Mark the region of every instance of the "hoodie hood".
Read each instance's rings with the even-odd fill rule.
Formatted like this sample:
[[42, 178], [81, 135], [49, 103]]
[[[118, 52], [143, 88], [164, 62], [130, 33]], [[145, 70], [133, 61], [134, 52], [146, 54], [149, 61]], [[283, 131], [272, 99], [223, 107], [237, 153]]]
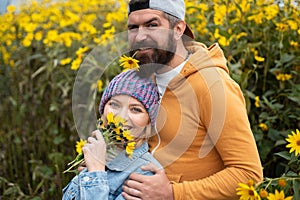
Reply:
[[186, 76], [190, 75], [190, 74], [205, 68], [213, 67], [217, 67], [221, 68], [227, 72], [228, 74], [229, 72], [227, 65], [226, 67], [226, 62], [227, 62], [224, 56], [223, 52], [218, 43], [214, 43], [214, 44], [207, 48], [207, 46], [202, 43], [193, 41], [185, 43], [185, 45], [188, 51], [192, 54], [189, 59], [186, 67], [183, 74], [182, 75]]
[[229, 74], [229, 70], [227, 66], [226, 67], [226, 62], [227, 62], [225, 58], [222, 50], [218, 44], [216, 43], [207, 48], [208, 47], [204, 44], [199, 42], [194, 41], [184, 42], [186, 49], [192, 54], [178, 76], [174, 77], [169, 84], [168, 87], [173, 88], [175, 88], [183, 82], [181, 81], [185, 81], [188, 76], [201, 70], [207, 68], [217, 67], [220, 68]]

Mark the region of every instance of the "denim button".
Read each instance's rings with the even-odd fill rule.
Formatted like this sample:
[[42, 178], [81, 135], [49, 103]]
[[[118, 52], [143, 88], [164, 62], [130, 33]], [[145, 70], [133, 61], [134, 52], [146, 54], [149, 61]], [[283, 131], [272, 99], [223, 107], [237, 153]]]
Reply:
[[84, 183], [85, 182], [86, 182], [90, 180], [90, 178], [86, 176], [83, 178]]

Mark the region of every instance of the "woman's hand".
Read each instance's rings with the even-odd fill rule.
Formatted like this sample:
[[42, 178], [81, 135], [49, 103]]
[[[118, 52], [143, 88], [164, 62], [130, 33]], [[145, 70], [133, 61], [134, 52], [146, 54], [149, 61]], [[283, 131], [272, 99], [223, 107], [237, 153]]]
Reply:
[[106, 154], [106, 145], [101, 133], [99, 130], [97, 130], [92, 133], [92, 136], [94, 137], [89, 137], [88, 139], [88, 143], [83, 146], [85, 147], [82, 148], [84, 155], [85, 164], [88, 169], [89, 172], [96, 171], [104, 171], [106, 162], [105, 160]]

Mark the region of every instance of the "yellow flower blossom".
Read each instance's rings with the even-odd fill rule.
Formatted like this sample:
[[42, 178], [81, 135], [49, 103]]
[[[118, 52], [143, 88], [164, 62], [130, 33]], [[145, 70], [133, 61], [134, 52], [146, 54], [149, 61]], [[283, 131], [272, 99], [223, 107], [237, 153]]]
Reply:
[[264, 62], [265, 60], [265, 58], [258, 55], [258, 51], [257, 50], [253, 48], [253, 49], [250, 50], [254, 53], [254, 59], [259, 62]]
[[225, 37], [220, 35], [219, 39], [218, 40], [219, 44], [224, 47], [231, 45], [230, 44], [230, 40]]
[[286, 74], [280, 73], [276, 75], [276, 79], [283, 82], [288, 80], [292, 78], [292, 75], [290, 74]]
[[250, 186], [247, 184], [239, 183], [239, 188], [235, 189], [237, 190], [237, 193], [236, 194], [240, 196], [240, 199], [255, 200], [259, 200], [261, 199], [259, 195], [256, 191], [254, 187], [255, 186]]
[[24, 47], [29, 47], [30, 46], [32, 41], [34, 37], [35, 36], [31, 33], [28, 33], [23, 40], [22, 43]]
[[134, 142], [129, 142], [126, 147], [126, 154], [127, 154], [129, 158], [131, 158], [135, 148], [136, 143]]
[[36, 32], [34, 36], [35, 40], [40, 41], [41, 40], [43, 36], [43, 32], [41, 31], [37, 31], [39, 32]]
[[290, 133], [286, 139], [286, 140], [290, 143], [285, 146], [288, 148], [292, 148], [290, 149], [290, 153], [291, 153], [295, 151], [295, 152], [296, 157], [299, 153], [300, 155], [300, 132], [297, 128], [296, 130], [296, 134], [293, 130], [291, 135]]
[[263, 22], [264, 16], [263, 12], [258, 12], [257, 14], [251, 15], [247, 18], [248, 20], [253, 21], [257, 24], [262, 24]]
[[278, 185], [282, 187], [285, 187], [287, 183], [286, 182], [283, 178], [280, 178], [278, 181]]
[[214, 8], [215, 11], [214, 16], [214, 24], [217, 25], [222, 25], [226, 15], [226, 5], [215, 5]]
[[255, 107], [258, 107], [256, 108], [260, 107], [260, 98], [261, 97], [257, 96], [255, 98]]
[[287, 25], [289, 24], [283, 23], [276, 23], [276, 30], [280, 31], [281, 32], [286, 32], [287, 31], [289, 26]]
[[257, 55], [254, 56], [254, 57], [256, 61], [260, 62], [264, 62], [265, 60], [265, 58]]
[[66, 65], [70, 63], [72, 61], [71, 58], [64, 58], [66, 59], [62, 59], [60, 62], [61, 65]]
[[267, 124], [263, 123], [260, 123], [259, 126], [263, 131], [267, 131], [268, 129], [268, 128]]
[[265, 18], [268, 20], [270, 20], [277, 16], [277, 15], [279, 12], [279, 8], [278, 4], [273, 4], [268, 6], [267, 6], [263, 8], [263, 13], [265, 14]]
[[79, 68], [82, 61], [81, 55], [80, 57], [78, 57], [73, 61], [71, 65], [71, 69], [75, 71], [79, 69], [77, 68]]
[[16, 9], [17, 8], [13, 5], [8, 5], [7, 8], [6, 8], [9, 13], [13, 13]]
[[283, 190], [280, 191], [280, 192], [277, 190], [275, 190], [275, 194], [269, 193], [269, 196], [266, 198], [269, 200], [292, 200], [293, 197], [291, 196], [285, 198], [285, 195]]
[[262, 198], [267, 198], [268, 194], [268, 192], [263, 188], [261, 188], [259, 192], [259, 194], [261, 197]]
[[242, 37], [248, 36], [247, 35], [247, 33], [246, 32], [243, 32], [239, 33], [236, 37], [237, 41], [238, 40]]
[[120, 64], [120, 66], [124, 68], [125, 70], [128, 69], [134, 69], [139, 70], [139, 64], [138, 66], [139, 61], [131, 57], [129, 57], [125, 55], [121, 56], [119, 60]]
[[82, 152], [82, 147], [88, 142], [85, 140], [80, 139], [80, 141], [77, 141], [76, 144], [76, 152], [79, 154], [83, 153]]
[[80, 55], [84, 53], [90, 49], [87, 47], [82, 47], [80, 48], [76, 51], [76, 55]]
[[288, 24], [291, 30], [297, 30], [298, 29], [298, 25], [296, 21], [294, 20], [287, 20], [287, 24]]
[[299, 43], [292, 40], [290, 41], [290, 45], [294, 47], [298, 47], [299, 45]]
[[98, 80], [97, 82], [97, 86], [98, 92], [101, 92], [103, 89], [103, 84], [102, 80]]

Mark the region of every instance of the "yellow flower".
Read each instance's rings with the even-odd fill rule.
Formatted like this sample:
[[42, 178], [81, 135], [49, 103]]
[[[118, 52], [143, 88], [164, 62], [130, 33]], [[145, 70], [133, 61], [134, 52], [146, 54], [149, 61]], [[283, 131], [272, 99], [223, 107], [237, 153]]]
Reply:
[[125, 70], [128, 69], [134, 69], [139, 70], [139, 66], [138, 63], [139, 61], [131, 57], [129, 57], [125, 55], [124, 55], [120, 57], [119, 62], [121, 63], [120, 66], [122, 66]]
[[97, 82], [97, 86], [98, 92], [101, 92], [103, 89], [103, 84], [102, 80], [98, 80]]
[[260, 123], [259, 126], [263, 131], [267, 131], [268, 130], [268, 126], [264, 123]]
[[134, 138], [131, 134], [129, 130], [125, 130], [124, 132], [123, 130], [123, 137], [127, 139], [128, 141], [132, 141]]
[[265, 58], [263, 57], [261, 57], [257, 55], [254, 56], [254, 57], [256, 61], [261, 62], [265, 61]]
[[114, 123], [115, 121], [114, 120], [114, 116], [112, 112], [109, 112], [106, 117], [107, 119], [107, 123], [109, 124], [110, 123]]
[[268, 194], [268, 192], [263, 188], [261, 188], [259, 192], [259, 195], [263, 198], [267, 198]]
[[290, 45], [294, 47], [298, 47], [299, 46], [298, 42], [296, 42], [292, 40], [290, 41]]
[[37, 33], [36, 31], [34, 38], [38, 41], [40, 41], [41, 40], [43, 36], [43, 32], [42, 31], [38, 31]]
[[[125, 126], [126, 120], [119, 116], [114, 116], [112, 112], [109, 112], [106, 116], [107, 121], [106, 125], [100, 118], [98, 121], [98, 129], [102, 132], [105, 141], [110, 150], [114, 149], [114, 145], [123, 145], [127, 154], [130, 159], [135, 149], [135, 142], [133, 141], [134, 137], [129, 130], [123, 129], [124, 124]], [[111, 151], [108, 150], [107, 153], [109, 154]]]
[[115, 115], [111, 112], [109, 112], [106, 117], [107, 119], [107, 123], [108, 125], [113, 124], [114, 124], [115, 127], [114, 132], [115, 130], [117, 134], [120, 134], [121, 129], [123, 128], [122, 125], [123, 127], [126, 123], [126, 120], [119, 116], [120, 115], [114, 116]]
[[235, 190], [237, 190], [237, 193], [236, 194], [240, 196], [240, 199], [254, 200], [258, 200], [262, 199], [260, 197], [256, 191], [253, 185], [249, 186], [248, 184], [239, 183], [238, 185], [241, 186]]
[[8, 7], [7, 5], [7, 10], [9, 13], [13, 13], [16, 9], [17, 8], [13, 5], [9, 5]]
[[282, 187], [285, 187], [287, 183], [286, 182], [284, 179], [280, 178], [278, 181], [278, 185]]
[[256, 108], [260, 107], [259, 101], [260, 103], [260, 98], [261, 97], [257, 96], [255, 98], [255, 107], [258, 107]]
[[286, 141], [290, 142], [288, 143], [290, 144], [286, 145], [287, 148], [291, 148], [290, 151], [291, 154], [294, 150], [295, 152], [296, 157], [299, 153], [300, 155], [300, 132], [297, 128], [296, 130], [296, 134], [293, 130], [292, 133], [293, 134], [288, 135], [288, 138], [286, 138]]
[[71, 58], [66, 58], [60, 61], [61, 66], [62, 65], [66, 65], [70, 63], [72, 61]]
[[129, 158], [131, 158], [135, 148], [135, 144], [137, 143], [134, 142], [129, 142], [128, 144], [127, 142], [126, 151], [126, 152]]
[[291, 196], [285, 198], [285, 195], [283, 190], [282, 189], [279, 193], [278, 190], [275, 190], [275, 194], [270, 193], [268, 197], [266, 198], [269, 200], [292, 200], [293, 197]]
[[292, 78], [292, 75], [291, 74], [287, 74], [279, 73], [280, 74], [276, 75], [276, 79], [280, 81], [286, 81]]
[[297, 22], [294, 20], [287, 20], [287, 22], [291, 30], [297, 30], [298, 28]]
[[79, 155], [80, 153], [81, 155], [82, 151], [83, 146], [88, 142], [85, 140], [80, 139], [80, 141], [77, 141], [76, 144], [76, 151]]
[[276, 23], [276, 30], [281, 31], [279, 32], [283, 32], [287, 31], [289, 26], [285, 23]]
[[79, 68], [82, 61], [82, 59], [80, 55], [79, 57], [78, 57], [72, 62], [71, 66], [71, 70], [75, 70], [74, 71], [78, 70], [78, 68]]

